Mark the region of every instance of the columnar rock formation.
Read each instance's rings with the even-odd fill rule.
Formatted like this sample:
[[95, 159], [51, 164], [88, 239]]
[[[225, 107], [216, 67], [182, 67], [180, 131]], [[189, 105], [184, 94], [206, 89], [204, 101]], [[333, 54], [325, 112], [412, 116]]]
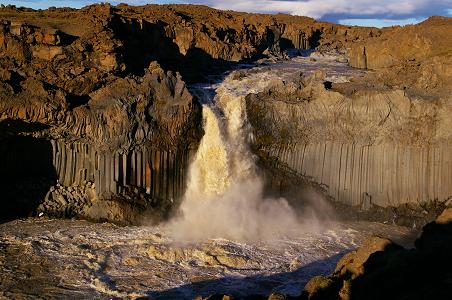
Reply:
[[[198, 101], [190, 94], [184, 82], [202, 81], [208, 73], [224, 71], [236, 62], [274, 55], [279, 56], [285, 48], [293, 48], [349, 51], [351, 64], [358, 67], [375, 68], [391, 66], [368, 78], [398, 88], [400, 91], [349, 93], [355, 87], [342, 87], [346, 92], [318, 92], [319, 98], [311, 104], [293, 103], [289, 94], [284, 101], [250, 102], [251, 116], [258, 111], [270, 125], [279, 120], [295, 120], [285, 114], [289, 111], [309, 121], [304, 129], [286, 128], [280, 132], [267, 124], [257, 123], [260, 150], [278, 156], [295, 170], [317, 178], [319, 183], [335, 186], [334, 196], [349, 203], [358, 203], [368, 195], [377, 203], [387, 203], [389, 196], [397, 203], [447, 197], [448, 190], [440, 190], [435, 184], [446, 186], [446, 172], [447, 125], [448, 103], [436, 91], [447, 87], [449, 47], [447, 41], [449, 19], [433, 18], [420, 27], [383, 29], [350, 27], [318, 22], [309, 18], [284, 15], [260, 15], [216, 10], [201, 6], [179, 5], [150, 5], [139, 7], [103, 4], [85, 7], [79, 10], [66, 8], [38, 11], [8, 6], [0, 10], [0, 125], [0, 138], [5, 141], [1, 158], [8, 167], [1, 170], [1, 177], [8, 177], [15, 163], [21, 160], [22, 151], [15, 151], [21, 137], [34, 140], [52, 153], [44, 156], [52, 170], [49, 176], [40, 173], [35, 175], [44, 180], [43, 191], [54, 185], [60, 186], [45, 195], [34, 195], [38, 204], [43, 196], [47, 199], [39, 208], [44, 212], [57, 206], [53, 200], [72, 193], [61, 192], [66, 188], [92, 190], [85, 197], [89, 202], [126, 197], [134, 205], [134, 194], [153, 206], [169, 205], [183, 194], [187, 166], [201, 136], [201, 112]], [[425, 188], [414, 179], [404, 180], [400, 189], [391, 189], [391, 195], [380, 192], [391, 185], [374, 177], [388, 178], [387, 172], [398, 178], [399, 172], [413, 172], [431, 182]], [[409, 55], [394, 48], [397, 38], [410, 32], [409, 44], [428, 50]], [[425, 160], [415, 169], [411, 165], [394, 173], [384, 166], [368, 168], [381, 160], [386, 165], [408, 164]], [[403, 72], [402, 66], [412, 68], [419, 77], [403, 83], [397, 75]], [[330, 132], [318, 132], [312, 122], [327, 122], [338, 121], [329, 127]], [[423, 88], [436, 97], [429, 103], [416, 100]], [[323, 149], [325, 159], [321, 159], [322, 169], [313, 157], [319, 152], [311, 149]], [[390, 145], [396, 145], [392, 154], [382, 155]], [[291, 136], [292, 143], [279, 142], [286, 136]], [[385, 58], [388, 51], [396, 54], [392, 60]], [[387, 46], [384, 51], [377, 48], [381, 41]], [[266, 110], [274, 111], [272, 119], [265, 115]], [[442, 39], [439, 48], [431, 44]], [[379, 132], [380, 138], [372, 138], [374, 132]], [[15, 182], [25, 184], [18, 175]], [[393, 137], [392, 141], [384, 140], [383, 136]], [[362, 125], [364, 130], [353, 130]], [[273, 128], [271, 134], [264, 131]]]
[[[434, 89], [428, 96], [420, 92], [417, 86], [406, 83], [408, 87], [403, 89], [384, 80], [390, 69], [370, 74], [348, 83], [325, 84], [322, 73], [301, 81], [278, 83], [264, 92], [247, 97], [248, 114], [255, 133], [255, 149], [266, 165], [276, 161], [303, 176], [309, 177], [315, 182], [322, 185], [333, 199], [368, 210], [372, 205], [396, 207], [406, 203], [420, 204], [432, 201], [444, 202], [452, 196], [451, 166], [452, 156], [450, 150], [452, 139], [450, 130], [452, 107], [448, 89]], [[273, 178], [273, 185], [281, 184], [277, 178]]]
[[[264, 55], [280, 55], [283, 48], [294, 47], [308, 49], [318, 46], [340, 48], [351, 40], [359, 40], [370, 34], [368, 29], [349, 28], [316, 22], [310, 18], [281, 15], [276, 16], [217, 11], [203, 6], [162, 6], [152, 5], [141, 7], [122, 5], [116, 7], [106, 4], [89, 6], [79, 10], [66, 8], [38, 11], [8, 6], [0, 10], [0, 120], [4, 124], [1, 135], [4, 142], [1, 159], [6, 167], [2, 169], [1, 176], [6, 178], [22, 158], [23, 152], [14, 150], [21, 145], [18, 141], [22, 136], [46, 145], [46, 167], [53, 172], [39, 173], [31, 181], [43, 180], [42, 192], [32, 196], [34, 205], [20, 214], [31, 212], [45, 198], [38, 211], [59, 215], [84, 215], [94, 219], [102, 217], [92, 213], [87, 213], [72, 200], [81, 198], [81, 207], [96, 201], [125, 198], [134, 205], [136, 195], [152, 206], [169, 206], [183, 194], [190, 155], [195, 149], [201, 134], [201, 113], [198, 102], [190, 95], [184, 81], [199, 81], [210, 72], [221, 71], [230, 66], [230, 62], [258, 58]], [[26, 183], [20, 174], [11, 179], [15, 183], [8, 194], [12, 195]], [[4, 207], [14, 207], [17, 198], [28, 199], [22, 195], [14, 198]], [[123, 221], [127, 217], [118, 215], [112, 219]], [[29, 152], [38, 151], [30, 141]], [[45, 190], [54, 185], [58, 185], [45, 195]]]

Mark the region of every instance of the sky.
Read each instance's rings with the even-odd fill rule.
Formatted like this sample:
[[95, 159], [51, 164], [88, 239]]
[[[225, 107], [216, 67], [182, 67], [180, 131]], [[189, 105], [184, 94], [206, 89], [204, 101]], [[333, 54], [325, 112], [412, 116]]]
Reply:
[[[452, 17], [452, 0], [246, 0], [242, 1], [224, 0], [126, 0], [119, 1], [114, 0], [105, 2], [111, 2], [112, 4], [125, 3], [132, 5], [141, 5], [151, 3], [157, 4], [178, 3], [203, 4], [220, 9], [251, 12], [268, 13], [284, 13], [308, 16], [320, 20], [329, 21], [349, 25], [356, 25], [381, 27], [399, 25], [414, 24], [420, 22], [433, 15], [439, 15]], [[99, 1], [91, 0], [0, 0], [0, 3], [5, 5], [10, 4], [38, 9], [53, 6], [66, 6], [79, 8]]]

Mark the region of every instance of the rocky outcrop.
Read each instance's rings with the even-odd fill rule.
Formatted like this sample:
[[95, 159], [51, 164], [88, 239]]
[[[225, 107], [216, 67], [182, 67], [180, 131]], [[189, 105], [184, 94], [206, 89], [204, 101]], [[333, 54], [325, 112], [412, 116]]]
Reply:
[[[332, 84], [332, 88], [326, 87], [322, 78], [316, 75], [301, 81], [276, 83], [265, 92], [247, 96], [247, 113], [254, 130], [254, 147], [264, 164], [277, 161], [289, 169], [320, 184], [336, 201], [358, 207], [363, 210], [368, 210], [375, 206], [380, 207], [396, 207], [407, 203], [420, 204], [435, 201], [444, 202], [452, 196], [449, 165], [451, 136], [449, 132], [451, 107], [449, 97], [443, 97], [428, 101], [401, 90], [385, 87], [376, 82], [370, 87], [365, 77], [350, 83]], [[277, 186], [279, 181], [273, 177], [273, 181]]]
[[[0, 155], [2, 182], [9, 186], [6, 193], [11, 202], [2, 204], [5, 213], [3, 217], [27, 214], [36, 210], [37, 205], [45, 199], [37, 212], [58, 216], [86, 216], [92, 219], [104, 219], [126, 223], [136, 220], [132, 213], [105, 217], [104, 211], [115, 211], [107, 201], [120, 203], [121, 211], [143, 211], [157, 207], [170, 207], [182, 195], [190, 152], [195, 149], [201, 133], [200, 123], [201, 111], [198, 103], [191, 95], [179, 74], [164, 70], [155, 62], [149, 63], [140, 75], [124, 74], [126, 67], [118, 50], [122, 42], [112, 37], [112, 30], [99, 27], [85, 37], [76, 37], [64, 32], [22, 23], [5, 21], [1, 30], [0, 57], [1, 64], [0, 111], [2, 148]], [[46, 167], [38, 174], [19, 174], [15, 171], [27, 150], [31, 160], [40, 158], [32, 156], [33, 151], [37, 151]], [[45, 182], [45, 187], [28, 195], [14, 196], [16, 190], [29, 183], [23, 179], [30, 177], [30, 181]], [[16, 197], [33, 204], [26, 210], [20, 213], [7, 208], [17, 206]], [[74, 189], [63, 196], [54, 187], [45, 197], [45, 190], [58, 183], [64, 189]], [[96, 201], [105, 207], [85, 213]], [[28, 140], [27, 149], [21, 149], [26, 145], [20, 141], [24, 138]], [[92, 19], [99, 21], [91, 14]]]
[[[21, 86], [22, 90], [9, 96], [4, 94], [0, 110], [5, 120], [18, 119], [30, 123], [42, 124], [46, 128], [32, 134], [42, 139], [49, 139], [51, 164], [58, 182], [66, 187], [79, 186], [89, 183], [93, 184], [96, 199], [112, 199], [119, 195], [141, 193], [157, 204], [171, 203], [180, 197], [184, 189], [185, 171], [188, 167], [190, 149], [196, 148], [196, 142], [199, 138], [200, 128], [196, 126], [201, 113], [197, 103], [187, 90], [181, 79], [158, 69], [158, 74], [150, 71], [141, 79], [127, 78], [118, 78], [109, 85], [90, 94], [88, 103], [70, 109], [67, 101], [68, 95], [62, 90], [48, 92], [39, 81], [28, 79]], [[21, 160], [20, 153], [9, 153], [15, 142], [9, 141], [2, 153], [2, 159]], [[6, 176], [11, 169], [4, 168], [1, 176]], [[91, 199], [93, 195], [85, 194], [85, 198]], [[61, 206], [60, 210], [65, 212], [65, 207]]]
[[380, 31], [380, 35], [371, 37], [363, 41], [355, 43], [350, 51], [350, 64], [355, 67], [374, 69], [389, 67], [397, 65], [409, 60], [421, 62], [428, 58], [442, 54], [446, 54], [450, 49], [450, 18], [444, 17], [433, 17], [419, 24], [401, 27], [386, 28]]
[[348, 45], [349, 49], [350, 65], [354, 67], [377, 70], [377, 80], [382, 81], [389, 86], [397, 86], [413, 93], [428, 96], [440, 94], [446, 95], [451, 93], [450, 82], [452, 75], [451, 54], [452, 44], [450, 34], [452, 27], [451, 18], [443, 17], [432, 17], [420, 24], [401, 27], [386, 28], [380, 31], [380, 34]]
[[450, 277], [450, 259], [452, 243], [451, 237], [451, 209], [447, 208], [436, 221], [425, 226], [421, 235], [416, 241], [414, 249], [405, 249], [389, 240], [381, 237], [373, 237], [369, 239], [358, 249], [345, 255], [339, 262], [333, 275], [326, 277], [320, 276], [312, 279], [306, 286], [302, 299], [398, 299], [402, 298], [413, 299], [449, 299], [451, 290]]

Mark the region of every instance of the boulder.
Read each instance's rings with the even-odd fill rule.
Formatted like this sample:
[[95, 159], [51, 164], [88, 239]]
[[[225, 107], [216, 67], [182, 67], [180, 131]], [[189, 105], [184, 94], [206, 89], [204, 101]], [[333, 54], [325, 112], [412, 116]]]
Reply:
[[446, 208], [438, 217], [435, 222], [438, 224], [444, 225], [452, 223], [452, 208], [448, 207], [450, 208]]
[[58, 46], [52, 46], [40, 45], [32, 48], [32, 56], [37, 59], [40, 59], [50, 61], [54, 59], [57, 55], [59, 55], [63, 54], [63, 48]]
[[393, 243], [391, 240], [384, 238], [376, 236], [372, 236], [366, 240], [358, 249], [347, 254], [343, 257], [341, 259], [336, 266], [335, 273], [343, 275], [350, 274], [352, 278], [356, 278], [364, 273], [364, 265], [365, 263], [371, 255], [377, 252], [401, 247]]
[[305, 285], [304, 290], [304, 295], [306, 295], [308, 299], [321, 299], [327, 295], [329, 290], [334, 283], [335, 282], [331, 279], [323, 276], [316, 276], [309, 280], [309, 282]]

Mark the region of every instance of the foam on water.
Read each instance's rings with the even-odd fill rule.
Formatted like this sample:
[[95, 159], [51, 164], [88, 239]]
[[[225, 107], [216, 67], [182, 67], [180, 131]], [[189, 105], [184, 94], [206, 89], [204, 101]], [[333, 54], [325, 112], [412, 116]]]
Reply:
[[[3, 291], [14, 290], [16, 299], [21, 292], [28, 297], [33, 296], [42, 297], [42, 291], [57, 298], [102, 298], [109, 297], [132, 298], [149, 296], [153, 299], [192, 299], [198, 295], [206, 296], [215, 293], [224, 293], [237, 295], [268, 294], [274, 290], [296, 295], [301, 292], [306, 282], [313, 276], [330, 273], [341, 256], [363, 242], [365, 238], [373, 234], [390, 237], [397, 242], [411, 242], [405, 238], [410, 229], [368, 222], [332, 224], [331, 229], [321, 232], [300, 232], [291, 238], [281, 237], [265, 241], [239, 242], [226, 239], [214, 239], [203, 242], [188, 244], [180, 244], [162, 227], [119, 227], [109, 224], [94, 224], [83, 221], [27, 219], [0, 224], [0, 270], [3, 282], [8, 284], [2, 287]], [[29, 278], [30, 274], [34, 277], [32, 286], [22, 279]], [[43, 268], [43, 274], [32, 273]]]

